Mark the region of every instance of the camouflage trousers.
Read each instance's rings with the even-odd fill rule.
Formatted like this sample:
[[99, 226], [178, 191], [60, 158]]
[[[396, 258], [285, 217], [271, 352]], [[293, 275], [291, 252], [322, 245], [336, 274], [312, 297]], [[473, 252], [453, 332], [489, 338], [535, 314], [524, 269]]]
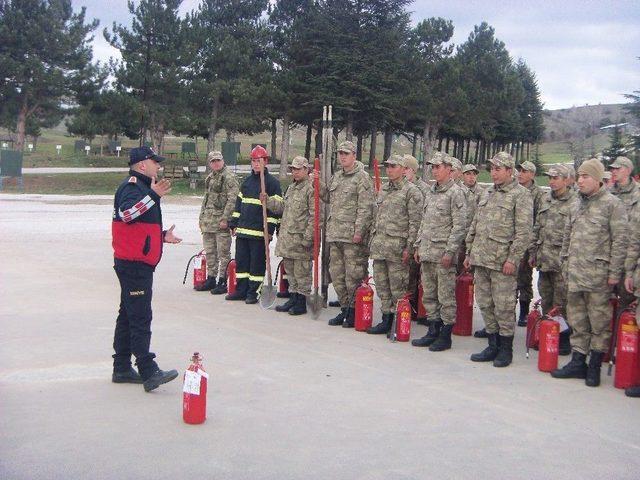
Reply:
[[607, 290], [595, 292], [567, 292], [567, 320], [569, 325], [573, 330], [570, 339], [572, 350], [585, 354], [592, 350], [603, 352], [608, 351], [611, 334], [610, 324], [612, 313], [612, 308], [609, 302], [611, 293]]
[[312, 277], [312, 260], [308, 259], [299, 259], [283, 258], [283, 262], [289, 284], [289, 293], [298, 293], [307, 296], [311, 295]]
[[456, 299], [455, 295], [456, 273], [456, 266], [454, 265], [448, 268], [441, 267], [440, 263], [432, 262], [421, 262], [421, 279], [423, 290], [423, 304], [429, 317], [440, 317], [444, 324], [450, 325], [455, 324], [456, 318]]
[[217, 277], [220, 271], [224, 278], [226, 267], [231, 258], [230, 250], [231, 246], [231, 236], [229, 231], [213, 233], [206, 232], [202, 234], [203, 240], [203, 246], [206, 254], [207, 274], [210, 277]]
[[373, 260], [373, 273], [375, 284], [377, 294], [381, 301], [381, 310], [383, 314], [391, 313], [395, 313], [397, 301], [407, 294], [407, 290], [409, 277], [409, 267], [401, 262], [391, 262], [384, 260]]
[[549, 271], [543, 272], [539, 271], [538, 282], [538, 290], [541, 297], [541, 305], [543, 313], [545, 314], [555, 306], [560, 307], [562, 315], [566, 316], [567, 293], [566, 289], [567, 287], [561, 272]]
[[340, 242], [331, 242], [330, 248], [329, 270], [334, 288], [337, 294], [341, 307], [354, 306], [354, 293], [356, 289], [368, 274], [368, 251], [366, 245]]
[[529, 253], [526, 251], [518, 269], [517, 280], [517, 288], [519, 300], [522, 302], [531, 302], [533, 295], [532, 283], [533, 273], [533, 269], [529, 265]]
[[517, 280], [515, 275], [506, 275], [499, 271], [477, 266], [474, 271], [475, 293], [476, 301], [481, 311], [484, 320], [487, 333], [498, 333], [502, 336], [513, 336], [515, 328], [515, 311]]

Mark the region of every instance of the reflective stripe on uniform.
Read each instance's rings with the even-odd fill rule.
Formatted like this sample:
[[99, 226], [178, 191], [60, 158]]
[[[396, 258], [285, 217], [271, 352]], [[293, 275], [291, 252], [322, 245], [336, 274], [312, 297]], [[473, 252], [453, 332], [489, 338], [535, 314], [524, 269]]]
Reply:
[[233, 218], [238, 218], [240, 217], [240, 213], [238, 212], [233, 212], [232, 215]]
[[236, 230], [236, 234], [241, 234], [259, 237], [263, 237], [264, 235], [263, 231], [262, 230], [258, 230], [243, 228], [237, 228]]
[[250, 278], [250, 276], [248, 272], [246, 273], [240, 273], [236, 272], [236, 278], [239, 279]]
[[271, 198], [275, 199], [279, 201], [283, 201], [283, 198], [279, 195], [275, 194], [277, 195], [273, 195]]
[[260, 200], [259, 199], [251, 198], [242, 198], [242, 203], [249, 204], [262, 205]]
[[155, 203], [153, 199], [148, 195], [147, 195], [130, 208], [123, 211], [121, 210], [118, 211], [119, 217], [124, 221], [122, 222], [128, 223], [137, 218], [150, 209]]
[[264, 280], [264, 276], [257, 276], [249, 275], [249, 277], [248, 277], [250, 281], [259, 282], [263, 282]]
[[276, 224], [276, 225], [280, 223], [280, 219], [272, 217], [267, 217], [267, 222], [270, 223]]

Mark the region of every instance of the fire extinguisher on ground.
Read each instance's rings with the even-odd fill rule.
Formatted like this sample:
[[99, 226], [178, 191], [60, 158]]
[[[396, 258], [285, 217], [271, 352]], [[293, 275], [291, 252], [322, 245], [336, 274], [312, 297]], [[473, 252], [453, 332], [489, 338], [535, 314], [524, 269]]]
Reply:
[[410, 338], [411, 326], [411, 314], [410, 295], [408, 294], [397, 301], [394, 325], [395, 326], [390, 333], [390, 339], [393, 341], [408, 342]]
[[614, 387], [624, 389], [640, 384], [640, 340], [639, 329], [635, 317], [635, 308], [631, 307], [622, 312], [620, 317], [616, 343]]
[[356, 331], [365, 331], [372, 326], [373, 316], [373, 289], [371, 288], [370, 281], [371, 277], [366, 277], [361, 284], [355, 291], [355, 312], [354, 325]]
[[543, 372], [550, 372], [554, 370], [558, 367], [559, 344], [559, 324], [555, 320], [545, 319], [539, 322], [539, 344], [538, 369]]
[[278, 266], [277, 275], [278, 279], [279, 279], [278, 283], [278, 287], [276, 297], [281, 298], [289, 298], [290, 296], [289, 288], [289, 284], [287, 276], [287, 272], [285, 271], [284, 264], [284, 260], [281, 260]]
[[541, 304], [541, 300], [537, 300], [534, 304], [533, 308], [527, 316], [526, 337], [526, 355], [529, 359], [529, 349], [537, 349], [539, 342], [539, 324], [542, 318]]
[[230, 295], [235, 293], [237, 287], [236, 268], [236, 263], [235, 259], [231, 259], [228, 264], [226, 268], [227, 284], [227, 293]]
[[203, 423], [206, 419], [206, 405], [207, 385], [208, 375], [202, 367], [202, 357], [196, 351], [191, 358], [191, 364], [186, 371], [184, 376], [183, 393], [183, 419], [185, 423], [192, 424], [198, 424]]
[[207, 278], [206, 256], [203, 249], [200, 252], [192, 256], [189, 260], [186, 267], [184, 276], [183, 281], [183, 285], [185, 284], [188, 271], [190, 264], [191, 266], [192, 261], [194, 266], [193, 273], [193, 288], [195, 289], [201, 286], [206, 282]]
[[465, 271], [458, 276], [456, 280], [456, 288], [455, 293], [457, 306], [456, 307], [456, 322], [453, 327], [452, 334], [460, 336], [470, 336], [472, 333], [473, 313], [474, 291], [474, 278], [471, 273]]

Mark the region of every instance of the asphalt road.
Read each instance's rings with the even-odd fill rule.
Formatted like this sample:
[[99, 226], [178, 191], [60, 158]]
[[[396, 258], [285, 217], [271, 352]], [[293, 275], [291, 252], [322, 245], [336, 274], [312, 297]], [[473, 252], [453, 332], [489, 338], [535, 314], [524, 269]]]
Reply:
[[[436, 354], [407, 345], [325, 324], [336, 309], [325, 310], [317, 322], [306, 316], [296, 318], [193, 291], [182, 279], [187, 258], [200, 249], [196, 202], [163, 202], [165, 224], [175, 223], [185, 242], [167, 246], [155, 278], [152, 347], [162, 368], [186, 369], [192, 351], [202, 352], [209, 375], [208, 418], [204, 425], [193, 426], [182, 423], [180, 379], [146, 394], [140, 386], [111, 384], [111, 341], [119, 294], [112, 264], [110, 237], [111, 198], [0, 195], [0, 479], [161, 479], [192, 478], [237, 479], [423, 479], [427, 478], [588, 479], [637, 479], [640, 474], [640, 401], [628, 398], [604, 375], [601, 388], [587, 388], [581, 380], [557, 380], [537, 371], [535, 354], [528, 361], [524, 355], [524, 329], [517, 330], [515, 363], [504, 370], [468, 361], [469, 354], [484, 348], [484, 340], [454, 337], [454, 349]], [[412, 336], [422, 336], [425, 327], [414, 327]]]

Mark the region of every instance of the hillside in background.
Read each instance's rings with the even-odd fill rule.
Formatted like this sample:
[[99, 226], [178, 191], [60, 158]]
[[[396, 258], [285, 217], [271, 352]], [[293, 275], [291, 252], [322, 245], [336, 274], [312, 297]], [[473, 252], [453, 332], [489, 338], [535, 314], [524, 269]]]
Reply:
[[[543, 110], [545, 133], [544, 142], [569, 141], [597, 135], [600, 131], [600, 127], [617, 123], [625, 123], [634, 119], [623, 110], [624, 104], [598, 104], [554, 110]], [[631, 125], [637, 129], [640, 125]]]

